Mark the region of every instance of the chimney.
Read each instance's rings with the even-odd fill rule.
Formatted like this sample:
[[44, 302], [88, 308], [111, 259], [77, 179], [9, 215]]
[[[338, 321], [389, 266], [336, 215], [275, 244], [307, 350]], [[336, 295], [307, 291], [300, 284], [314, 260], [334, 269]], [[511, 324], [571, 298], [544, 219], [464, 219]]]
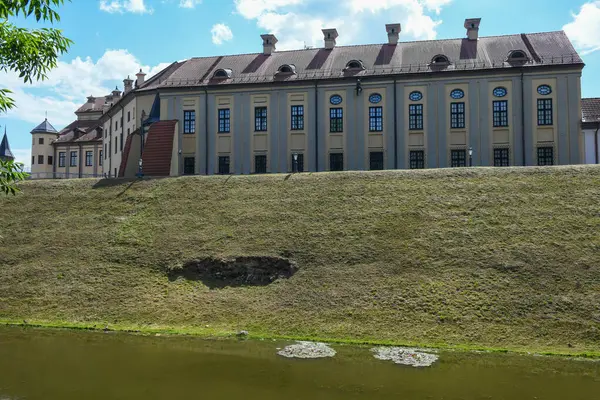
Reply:
[[126, 94], [133, 89], [133, 79], [132, 81], [128, 75], [127, 78], [123, 80], [124, 86], [124, 94]]
[[325, 49], [332, 49], [335, 47], [336, 43], [336, 38], [339, 36], [337, 31], [334, 27], [334, 29], [322, 29], [322, 30], [324, 37], [324, 41]]
[[276, 44], [279, 40], [272, 34], [262, 34], [261, 37], [263, 41], [263, 54], [268, 55], [272, 54], [276, 49]]
[[472, 19], [466, 19], [465, 22], [464, 26], [467, 30], [467, 36], [468, 40], [470, 40], [474, 41], [478, 40], [478, 35], [481, 18], [476, 18]]
[[401, 31], [401, 26], [400, 22], [395, 24], [386, 24], [386, 29], [388, 37], [388, 44], [393, 45], [397, 45], [397, 44], [399, 40], [399, 35]]
[[144, 83], [146, 74], [144, 73], [143, 72], [141, 68], [140, 70], [136, 75], [137, 78], [136, 83], [136, 87], [139, 87]]
[[121, 91], [117, 88], [119, 87], [115, 87], [115, 90], [112, 91], [112, 94], [113, 98], [118, 99], [119, 99], [121, 95]]

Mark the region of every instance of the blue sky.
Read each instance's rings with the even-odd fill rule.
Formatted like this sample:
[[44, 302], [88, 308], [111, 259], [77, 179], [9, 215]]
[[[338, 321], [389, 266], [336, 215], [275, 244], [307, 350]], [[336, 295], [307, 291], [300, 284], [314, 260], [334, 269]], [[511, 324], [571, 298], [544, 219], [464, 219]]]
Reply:
[[[546, 0], [504, 0], [500, 2], [487, 0], [177, 0], [74, 0], [60, 8], [61, 20], [56, 26], [75, 42], [46, 81], [25, 86], [13, 73], [0, 73], [0, 87], [7, 87], [15, 92], [18, 108], [0, 117], [0, 129], [7, 127], [10, 144], [19, 161], [30, 164], [30, 130], [43, 120], [47, 110], [49, 121], [59, 130], [75, 118], [74, 111], [91, 94], [98, 96], [106, 94], [117, 85], [122, 89], [122, 81], [128, 74], [132, 76], [141, 68], [152, 75], [171, 62], [197, 56], [261, 52], [261, 33], [275, 33], [279, 39], [278, 50], [322, 45], [321, 28], [336, 27], [339, 32], [338, 45], [386, 42], [385, 23], [402, 22], [401, 41], [464, 37], [464, 18], [481, 17], [480, 35], [484, 36], [545, 31], [565, 30], [586, 62], [582, 84], [583, 97], [600, 97], [600, 78], [597, 72], [600, 65], [600, 0], [554, 0], [550, 3]], [[34, 21], [18, 19], [13, 22], [28, 27], [36, 27]]]

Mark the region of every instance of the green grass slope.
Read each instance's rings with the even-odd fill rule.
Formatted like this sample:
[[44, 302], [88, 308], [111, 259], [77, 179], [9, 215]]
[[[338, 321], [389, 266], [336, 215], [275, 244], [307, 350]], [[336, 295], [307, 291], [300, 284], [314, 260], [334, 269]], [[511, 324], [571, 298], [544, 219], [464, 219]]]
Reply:
[[[600, 354], [600, 167], [558, 167], [523, 169], [472, 169], [425, 171], [358, 172], [263, 176], [187, 177], [129, 182], [99, 182], [95, 180], [33, 181], [22, 184], [23, 194], [0, 199], [0, 320], [62, 325], [105, 326], [145, 330], [158, 329], [204, 334], [222, 334], [244, 329], [257, 336], [431, 344], [560, 352]], [[284, 254], [297, 262], [300, 269], [293, 277], [264, 286], [211, 289], [199, 281], [169, 280], [166, 271], [194, 258]]]

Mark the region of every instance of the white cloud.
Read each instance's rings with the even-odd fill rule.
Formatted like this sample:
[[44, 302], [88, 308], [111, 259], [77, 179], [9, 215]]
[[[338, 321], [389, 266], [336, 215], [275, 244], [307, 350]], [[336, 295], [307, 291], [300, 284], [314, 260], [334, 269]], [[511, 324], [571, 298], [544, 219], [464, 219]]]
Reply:
[[15, 158], [15, 162], [21, 163], [24, 164], [24, 170], [26, 171], [30, 171], [31, 169], [31, 148], [26, 148], [28, 149], [10, 149], [13, 154]]
[[212, 38], [212, 42], [216, 45], [221, 45], [225, 42], [233, 39], [233, 34], [230, 28], [226, 25], [222, 23], [218, 23], [213, 26], [211, 30]]
[[128, 12], [142, 14], [148, 13], [152, 13], [153, 9], [146, 6], [144, 0], [100, 0], [100, 10], [110, 13], [121, 13]]
[[13, 91], [12, 96], [16, 102], [17, 107], [8, 112], [6, 116], [37, 124], [44, 120], [46, 110], [48, 113], [48, 118], [58, 129], [75, 119], [74, 111], [85, 102], [87, 96], [92, 95], [98, 97], [108, 94], [117, 84], [122, 91], [122, 80], [129, 75], [135, 79], [134, 74], [141, 69], [147, 73], [147, 79], [165, 68], [171, 63], [162, 63], [152, 67], [143, 64], [133, 55], [125, 49], [108, 50], [95, 62], [89, 57], [84, 58], [78, 57], [69, 62], [59, 61], [57, 67], [50, 72], [47, 80], [34, 82], [33, 84], [24, 84], [14, 72], [0, 74], [1, 85]]
[[202, 0], [180, 0], [179, 5], [179, 7], [184, 8], [193, 8], [197, 5], [201, 4], [202, 2]]
[[452, 0], [350, 0], [341, 3], [312, 0], [235, 0], [236, 11], [245, 18], [255, 20], [258, 26], [266, 31], [277, 35], [279, 42], [277, 46], [279, 50], [301, 48], [305, 45], [323, 47], [322, 28], [336, 28], [340, 34], [338, 44], [362, 43], [369, 42], [370, 32], [375, 24], [380, 23], [382, 42], [385, 37], [382, 18], [387, 22], [402, 22], [404, 38], [431, 40], [437, 38], [437, 27], [443, 21], [434, 19], [431, 14], [439, 14], [444, 6], [450, 4]]
[[600, 1], [592, 1], [582, 5], [578, 14], [572, 14], [573, 21], [563, 27], [565, 32], [573, 42], [576, 48], [584, 55], [600, 50]]

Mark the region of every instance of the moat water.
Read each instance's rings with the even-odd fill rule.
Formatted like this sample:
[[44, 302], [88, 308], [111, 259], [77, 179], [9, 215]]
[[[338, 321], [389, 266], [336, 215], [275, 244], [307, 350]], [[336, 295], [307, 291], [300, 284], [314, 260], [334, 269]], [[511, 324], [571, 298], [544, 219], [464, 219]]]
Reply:
[[108, 333], [14, 328], [0, 328], [0, 400], [35, 399], [51, 400], [164, 399], [237, 399], [254, 400], [309, 399], [346, 400], [350, 399], [455, 400], [487, 399], [502, 400], [536, 399], [543, 400], [600, 400], [600, 362], [552, 357], [444, 352], [433, 366], [420, 369], [377, 360], [368, 347], [331, 345], [337, 352], [336, 357], [316, 360], [289, 359], [277, 355], [277, 349], [290, 343], [269, 341], [214, 341], [183, 337], [155, 337]]

